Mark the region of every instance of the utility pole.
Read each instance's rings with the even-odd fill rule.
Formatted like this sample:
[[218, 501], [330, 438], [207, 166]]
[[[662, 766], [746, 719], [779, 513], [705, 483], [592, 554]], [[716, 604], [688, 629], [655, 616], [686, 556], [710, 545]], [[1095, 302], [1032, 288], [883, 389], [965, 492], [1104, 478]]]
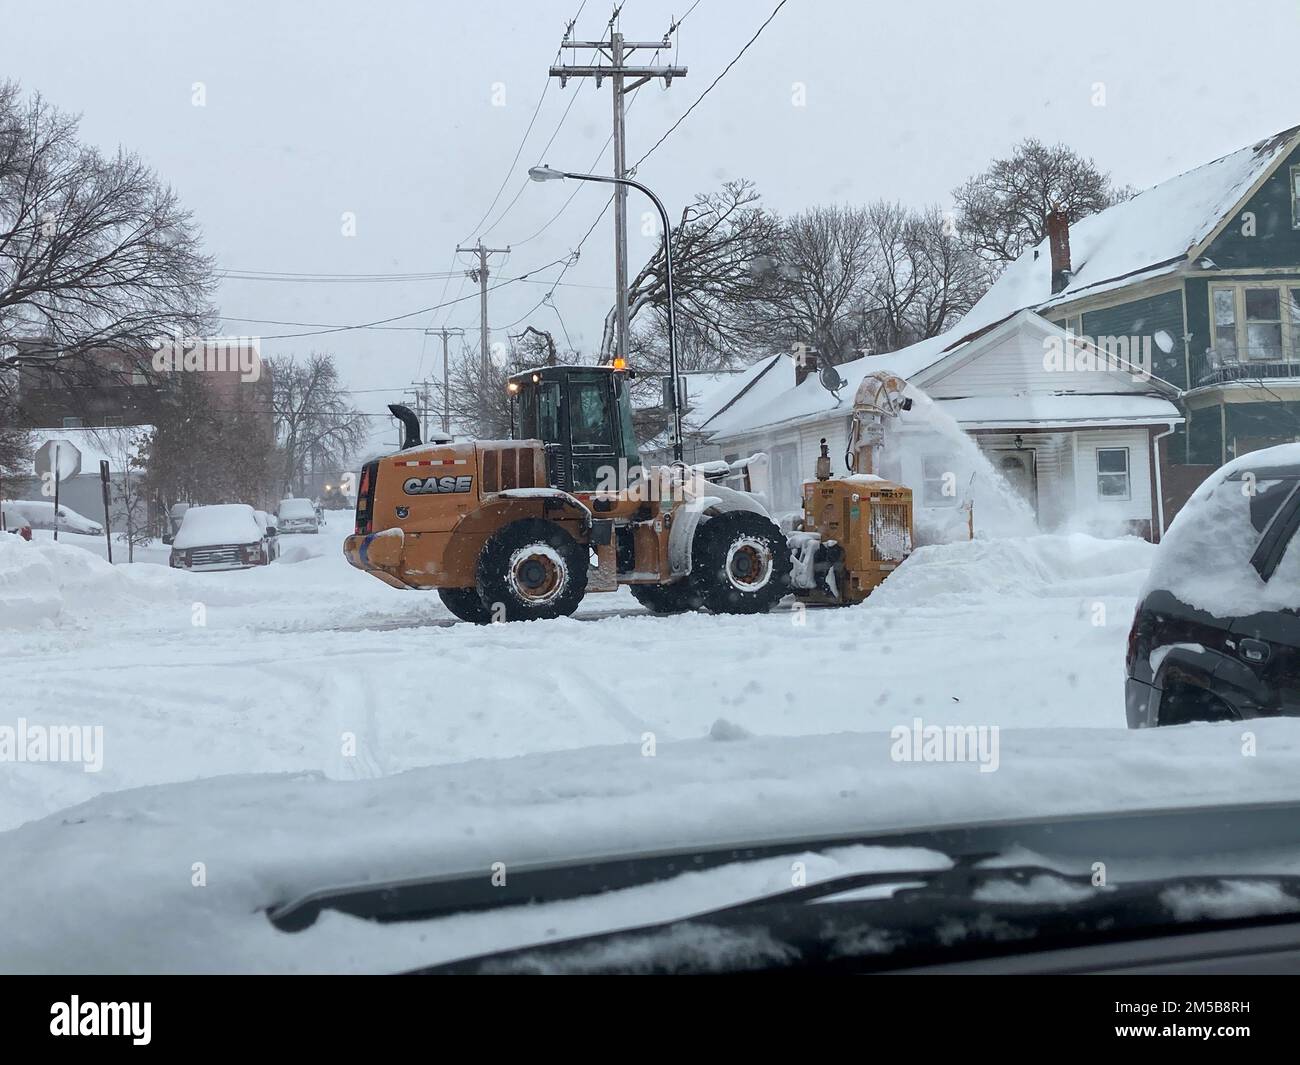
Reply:
[[436, 335], [441, 336], [443, 343], [442, 406], [441, 424], [442, 432], [450, 434], [449, 366], [448, 341], [450, 336], [464, 336], [464, 330], [459, 328], [451, 329], [444, 327], [440, 329], [425, 329], [425, 335]]
[[428, 402], [427, 389], [428, 381], [424, 382], [412, 382], [413, 386], [403, 391], [413, 397], [412, 402], [417, 419], [420, 425], [422, 438], [427, 442], [427, 416]]
[[[659, 42], [626, 41], [621, 32], [614, 29], [615, 19], [610, 18], [608, 39], [597, 41], [570, 41], [571, 24], [560, 47], [595, 51], [594, 63], [550, 66], [549, 75], [560, 79], [563, 88], [570, 78], [594, 78], [598, 88], [607, 76], [612, 84], [613, 117], [614, 178], [621, 180], [626, 177], [626, 134], [624, 97], [651, 79], [662, 77], [667, 88], [674, 78], [687, 76], [686, 66], [628, 65], [627, 58], [639, 49], [657, 52], [672, 47], [668, 32]], [[614, 194], [615, 220], [616, 311], [615, 357], [626, 358], [628, 333], [628, 281], [626, 213], [626, 186], [617, 183]]]
[[489, 337], [487, 307], [488, 279], [490, 275], [488, 264], [488, 256], [494, 254], [507, 254], [511, 248], [498, 249], [486, 248], [480, 238], [475, 245], [467, 248], [457, 245], [456, 253], [469, 252], [479, 255], [479, 267], [466, 272], [468, 276], [480, 285], [480, 327], [481, 351], [479, 401], [480, 425], [480, 432], [483, 432], [486, 425], [488, 408], [488, 400], [486, 392], [489, 373]]

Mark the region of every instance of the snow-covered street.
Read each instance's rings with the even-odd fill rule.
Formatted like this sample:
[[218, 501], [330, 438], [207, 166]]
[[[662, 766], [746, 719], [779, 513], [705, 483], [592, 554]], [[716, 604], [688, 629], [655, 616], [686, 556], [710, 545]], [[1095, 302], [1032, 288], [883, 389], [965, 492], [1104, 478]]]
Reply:
[[[320, 535], [288, 539], [283, 563], [233, 574], [183, 574], [150, 564], [110, 567], [80, 546], [6, 541], [0, 601], [12, 626], [0, 634], [8, 709], [34, 725], [102, 725], [102, 770], [88, 773], [80, 764], [12, 763], [4, 765], [0, 873], [11, 889], [0, 911], [0, 956], [14, 969], [325, 970], [388, 971], [527, 940], [688, 914], [704, 896], [733, 897], [770, 887], [781, 870], [770, 862], [585, 904], [554, 904], [534, 916], [447, 918], [415, 935], [334, 915], [295, 937], [275, 932], [260, 910], [320, 886], [708, 842], [830, 834], [977, 819], [1289, 798], [1300, 761], [1300, 730], [1293, 721], [1252, 722], [1259, 750], [1244, 758], [1239, 726], [1197, 726], [1132, 733], [1124, 725], [1121, 675], [1124, 639], [1135, 592], [1154, 549], [1139, 540], [1102, 541], [1080, 536], [977, 542], [920, 550], [864, 606], [743, 618], [646, 616], [625, 593], [589, 598], [576, 619], [482, 628], [450, 620], [434, 596], [398, 593], [350, 569], [337, 553], [346, 513]], [[914, 721], [1001, 727], [996, 772], [970, 764], [897, 762], [889, 732]], [[19, 910], [36, 894], [86, 913], [74, 932]], [[901, 857], [872, 852], [823, 871], [874, 868]], [[212, 886], [196, 894], [189, 876], [201, 861]], [[203, 948], [189, 964], [173, 952], [179, 939]], [[93, 903], [62, 896], [96, 882]], [[106, 941], [84, 936], [90, 925], [116, 930]]]
[[423, 766], [603, 745], [699, 739], [715, 726], [761, 737], [880, 731], [910, 723], [1123, 729], [1122, 656], [1134, 595], [1153, 549], [1138, 540], [1101, 542], [1080, 536], [980, 542], [922, 550], [865, 605], [845, 610], [786, 608], [766, 617], [650, 616], [624, 592], [588, 596], [575, 619], [482, 628], [452, 620], [433, 595], [397, 592], [346, 566], [337, 546], [351, 516], [338, 512], [320, 536], [285, 537], [284, 558], [270, 567], [227, 574], [182, 574], [153, 564], [113, 568], [70, 544], [3, 545], [35, 557], [27, 588], [9, 587], [6, 614], [17, 620], [20, 594], [55, 616], [0, 632], [10, 704], [33, 723], [103, 725], [103, 770], [89, 774], [78, 765], [14, 764], [3, 773], [3, 825], [13, 826], [110, 790], [235, 773], [313, 771], [341, 780], [388, 775]]

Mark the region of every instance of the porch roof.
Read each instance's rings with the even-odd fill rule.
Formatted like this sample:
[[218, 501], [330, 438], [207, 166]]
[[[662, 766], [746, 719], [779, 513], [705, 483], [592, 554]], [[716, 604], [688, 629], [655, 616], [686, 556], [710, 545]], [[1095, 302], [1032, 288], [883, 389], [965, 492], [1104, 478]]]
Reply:
[[1177, 407], [1168, 400], [1157, 396], [1126, 394], [1062, 394], [1058, 395], [1005, 395], [934, 400], [937, 407], [952, 417], [965, 429], [1097, 428], [1152, 425], [1176, 425], [1185, 421]]

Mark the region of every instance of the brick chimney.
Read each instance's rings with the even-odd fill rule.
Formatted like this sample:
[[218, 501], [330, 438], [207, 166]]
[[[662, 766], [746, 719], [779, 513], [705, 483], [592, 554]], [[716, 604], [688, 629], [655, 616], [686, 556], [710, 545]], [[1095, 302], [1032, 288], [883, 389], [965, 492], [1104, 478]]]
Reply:
[[1055, 294], [1063, 290], [1068, 284], [1072, 270], [1068, 218], [1067, 214], [1058, 207], [1054, 207], [1047, 215], [1046, 221], [1051, 260], [1051, 292]]
[[796, 388], [809, 376], [817, 373], [819, 368], [819, 355], [811, 349], [804, 349], [801, 358], [798, 354], [793, 358], [795, 369], [795, 382]]

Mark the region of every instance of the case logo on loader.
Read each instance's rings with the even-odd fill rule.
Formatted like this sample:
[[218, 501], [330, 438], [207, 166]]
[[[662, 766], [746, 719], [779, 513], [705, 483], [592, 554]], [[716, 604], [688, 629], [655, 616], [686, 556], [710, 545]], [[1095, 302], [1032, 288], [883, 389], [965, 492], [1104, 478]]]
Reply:
[[403, 482], [403, 491], [410, 495], [460, 493], [467, 493], [471, 491], [473, 477], [468, 475], [450, 476], [411, 477]]

